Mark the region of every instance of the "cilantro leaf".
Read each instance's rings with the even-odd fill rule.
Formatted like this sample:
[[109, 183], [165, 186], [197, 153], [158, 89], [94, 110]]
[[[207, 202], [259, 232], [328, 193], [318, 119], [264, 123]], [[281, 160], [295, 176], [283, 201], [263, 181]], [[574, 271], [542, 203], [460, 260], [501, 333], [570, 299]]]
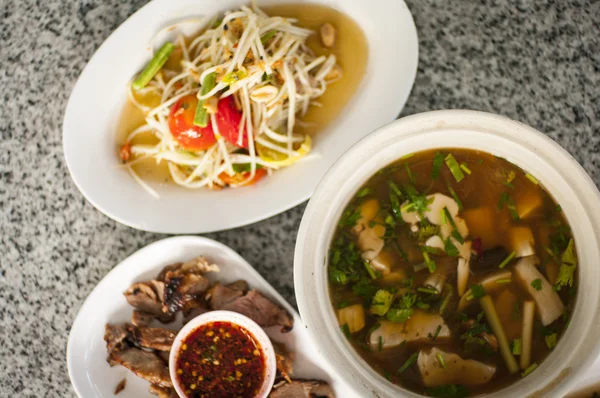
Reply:
[[531, 286], [538, 291], [540, 291], [542, 288], [542, 281], [540, 278], [536, 278], [538, 279], [534, 279], [531, 283]]
[[552, 350], [553, 349], [556, 347], [557, 343], [557, 334], [555, 333], [553, 333], [546, 336], [545, 337], [545, 342], [548, 348]]
[[471, 292], [473, 296], [473, 298], [478, 299], [479, 299], [485, 296], [486, 295], [486, 291], [485, 290], [481, 284], [476, 284], [471, 287]]
[[571, 239], [567, 247], [563, 253], [561, 257], [561, 263], [558, 275], [555, 284], [555, 290], [559, 290], [566, 286], [572, 287], [574, 280], [574, 274], [577, 267], [578, 263], [575, 251], [573, 238]]
[[413, 310], [411, 309], [403, 309], [393, 308], [388, 310], [386, 314], [386, 319], [391, 322], [399, 323], [403, 323], [410, 319], [410, 318], [413, 314]]
[[375, 294], [372, 300], [372, 303], [370, 308], [370, 312], [376, 315], [380, 316], [384, 316], [388, 311], [391, 305], [394, 298], [394, 295], [390, 292], [384, 289], [379, 289]]

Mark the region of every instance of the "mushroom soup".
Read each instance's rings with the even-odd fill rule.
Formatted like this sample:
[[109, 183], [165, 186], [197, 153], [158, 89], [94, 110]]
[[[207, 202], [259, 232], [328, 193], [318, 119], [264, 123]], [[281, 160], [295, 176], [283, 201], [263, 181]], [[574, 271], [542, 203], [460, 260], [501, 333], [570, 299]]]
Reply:
[[475, 395], [498, 390], [533, 372], [555, 346], [568, 325], [577, 287], [577, 256], [571, 232], [559, 206], [534, 177], [504, 159], [473, 150], [443, 149], [409, 155], [378, 172], [351, 199], [341, 217], [327, 257], [330, 296], [341, 330], [363, 359], [392, 383], [429, 396], [454, 397]]

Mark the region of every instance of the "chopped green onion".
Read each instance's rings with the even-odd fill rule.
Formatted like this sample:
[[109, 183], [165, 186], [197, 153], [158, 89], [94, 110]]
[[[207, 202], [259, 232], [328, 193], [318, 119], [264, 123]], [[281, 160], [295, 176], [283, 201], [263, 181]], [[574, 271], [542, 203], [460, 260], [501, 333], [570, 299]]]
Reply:
[[418, 353], [414, 352], [416, 353], [413, 353], [396, 373], [398, 375], [402, 374], [405, 371], [417, 361], [417, 359]]
[[438, 178], [441, 171], [441, 168], [444, 162], [444, 156], [441, 152], [437, 152], [434, 156], [433, 162], [432, 177], [434, 180]]
[[462, 203], [458, 196], [452, 187], [448, 183], [448, 189], [450, 193], [453, 198], [457, 203], [460, 211], [462, 211], [464, 208]]
[[446, 365], [442, 354], [443, 353], [439, 352], [436, 354], [436, 358], [438, 362], [439, 362], [442, 367], [442, 368], [446, 369]]
[[348, 307], [351, 304], [347, 301], [344, 301], [338, 304], [338, 309], [340, 309]]
[[536, 185], [540, 184], [539, 183], [539, 181], [532, 175], [528, 173], [525, 174], [525, 175], [530, 181]]
[[438, 293], [437, 290], [433, 289], [423, 288], [419, 287], [418, 289], [417, 287], [417, 291], [424, 293], [435, 295], [439, 294]]
[[464, 239], [458, 230], [457, 226], [450, 213], [446, 206], [443, 210], [445, 212], [447, 220], [449, 221], [453, 229], [452, 234], [452, 235], [456, 240], [462, 244], [464, 244]]
[[498, 210], [502, 210], [504, 206], [504, 205], [508, 200], [508, 194], [504, 192], [504, 193], [501, 194], [498, 204]]
[[275, 36], [276, 32], [275, 30], [270, 30], [261, 37], [261, 43], [264, 45], [271, 39]]
[[524, 370], [521, 374], [522, 377], [525, 377], [535, 370], [538, 366], [537, 363], [532, 363], [528, 368]]
[[481, 284], [476, 284], [471, 287], [471, 291], [473, 298], [477, 298], [478, 299], [484, 297], [486, 294], [486, 292], [484, 288]]
[[436, 340], [437, 336], [438, 337], [442, 327], [441, 325], [438, 325], [434, 334], [432, 337], [432, 340]]
[[388, 185], [391, 190], [400, 198], [403, 196], [402, 193], [398, 187], [393, 181], [389, 180], [388, 181]]
[[467, 163], [462, 163], [461, 162], [460, 167], [467, 175], [470, 175], [472, 173], [471, 171], [466, 164]]
[[408, 176], [410, 181], [413, 183], [415, 183], [414, 177], [412, 173], [408, 164], [409, 163], [405, 163], [404, 165]]
[[373, 192], [371, 188], [366, 187], [359, 191], [357, 195], [357, 198], [361, 198], [366, 196], [372, 193]]
[[[209, 118], [208, 112], [204, 107], [205, 100], [199, 100], [195, 111], [195, 115], [194, 119], [193, 124], [202, 127], [207, 127]], [[212, 72], [204, 77], [200, 93], [201, 95], [205, 95], [211, 91], [215, 87], [216, 83], [216, 73]]]
[[390, 201], [392, 209], [392, 211], [396, 220], [401, 221], [402, 219], [400, 203], [399, 199], [396, 194], [392, 191], [389, 194]]
[[227, 85], [231, 85], [241, 80], [247, 76], [247, 72], [244, 70], [237, 70], [227, 74], [223, 77], [222, 82], [223, 83]]
[[381, 334], [378, 339], [378, 351], [381, 352], [383, 347], [383, 337]]
[[352, 335], [350, 331], [349, 327], [347, 323], [343, 324], [345, 325], [340, 326], [341, 331], [343, 332], [347, 339], [351, 340], [352, 339]]
[[459, 251], [454, 244], [450, 239], [448, 239], [443, 242], [445, 246], [444, 250], [448, 256], [455, 257], [459, 256], [460, 252]]
[[364, 265], [367, 271], [367, 272], [372, 279], [376, 279], [377, 277], [374, 271], [370, 265], [367, 261], [364, 261]]
[[443, 314], [449, 303], [453, 295], [453, 290], [451, 285], [447, 284], [446, 283], [446, 288], [447, 292], [438, 312], [443, 315]]
[[508, 255], [499, 265], [498, 267], [502, 269], [503, 268], [516, 256], [516, 252], [514, 251]]
[[514, 341], [513, 339], [512, 350], [513, 355], [521, 355], [522, 349], [522, 340], [520, 339], [515, 339]]
[[447, 166], [450, 170], [454, 177], [457, 182], [459, 182], [463, 180], [465, 176], [458, 163], [452, 154], [448, 154], [445, 159], [445, 161]]
[[408, 159], [414, 156], [414, 153], [411, 153], [407, 154], [401, 157], [400, 159], [403, 160]]
[[[235, 173], [239, 173], [250, 172], [251, 170], [251, 164], [249, 163], [234, 163], [236, 164], [232, 164], [232, 168]], [[257, 170], [263, 168], [263, 166], [258, 164], [256, 164], [256, 168]]]
[[408, 203], [408, 204], [401, 207], [401, 212], [409, 212], [414, 206], [414, 204], [412, 203]]
[[425, 261], [425, 263], [430, 273], [434, 273], [437, 268], [437, 267], [434, 261], [432, 260], [427, 252], [423, 252], [422, 254]]
[[441, 225], [445, 225], [447, 221], [446, 216], [446, 214], [443, 208], [441, 211]]
[[558, 212], [562, 212], [562, 207], [559, 205], [556, 206], [556, 211]]
[[261, 78], [261, 81], [264, 82], [269, 81], [271, 79], [272, 75], [270, 75], [265, 72], [264, 72]]
[[510, 170], [508, 173], [506, 181], [507, 184], [509, 184], [516, 178], [516, 174], [514, 170]]
[[516, 208], [516, 206], [512, 197], [509, 196], [508, 199], [508, 208], [511, 218], [516, 221], [520, 220], [520, 217]]
[[169, 42], [165, 42], [161, 47], [154, 55], [150, 62], [147, 65], [140, 75], [133, 81], [132, 87], [137, 91], [143, 88], [147, 85], [163, 66], [167, 61], [169, 57], [175, 48], [174, 44]]
[[499, 279], [495, 281], [498, 284], [507, 284], [512, 282], [512, 279], [508, 278], [504, 279]]

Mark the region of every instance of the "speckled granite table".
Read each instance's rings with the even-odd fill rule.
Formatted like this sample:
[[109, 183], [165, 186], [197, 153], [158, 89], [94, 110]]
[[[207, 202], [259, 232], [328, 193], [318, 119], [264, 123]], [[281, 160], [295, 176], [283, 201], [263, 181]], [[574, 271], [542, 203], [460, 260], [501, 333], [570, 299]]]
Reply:
[[[114, 29], [145, 2], [137, 0], [116, 1], [0, 0], [0, 133], [0, 396], [15, 397], [73, 397], [66, 369], [65, 352], [69, 328], [85, 296], [114, 265], [139, 248], [165, 236], [132, 230], [103, 216], [84, 200], [69, 178], [61, 147], [61, 123], [67, 99], [79, 73], [95, 50]], [[550, 135], [578, 159], [600, 185], [600, 1], [591, 0], [533, 1], [409, 0], [420, 36], [420, 65], [415, 87], [402, 116], [434, 109], [467, 108], [499, 113], [524, 122]], [[234, 248], [253, 264], [290, 302], [294, 303], [292, 261], [295, 238], [304, 204], [283, 214], [250, 226], [208, 235]]]

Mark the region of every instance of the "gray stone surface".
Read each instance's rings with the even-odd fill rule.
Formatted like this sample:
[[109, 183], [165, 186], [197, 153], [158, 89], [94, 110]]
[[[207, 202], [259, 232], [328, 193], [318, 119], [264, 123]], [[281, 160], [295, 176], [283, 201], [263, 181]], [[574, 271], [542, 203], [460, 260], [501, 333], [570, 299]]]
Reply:
[[[61, 132], [63, 112], [74, 82], [89, 58], [108, 35], [144, 2], [136, 0], [117, 1], [0, 0], [0, 136], [0, 363], [0, 396], [59, 397], [75, 396], [66, 373], [65, 349], [70, 326], [85, 296], [115, 264], [143, 246], [165, 236], [131, 230], [103, 216], [84, 200], [69, 178], [62, 153]], [[520, 120], [548, 134], [575, 156], [599, 185], [600, 175], [600, 2], [593, 0], [484, 1], [408, 0], [420, 35], [420, 65], [415, 87], [402, 114], [406, 115], [434, 109], [467, 108], [499, 113]], [[304, 204], [283, 214], [245, 228], [208, 235], [234, 248], [261, 272], [293, 304], [292, 258], [295, 238]]]

